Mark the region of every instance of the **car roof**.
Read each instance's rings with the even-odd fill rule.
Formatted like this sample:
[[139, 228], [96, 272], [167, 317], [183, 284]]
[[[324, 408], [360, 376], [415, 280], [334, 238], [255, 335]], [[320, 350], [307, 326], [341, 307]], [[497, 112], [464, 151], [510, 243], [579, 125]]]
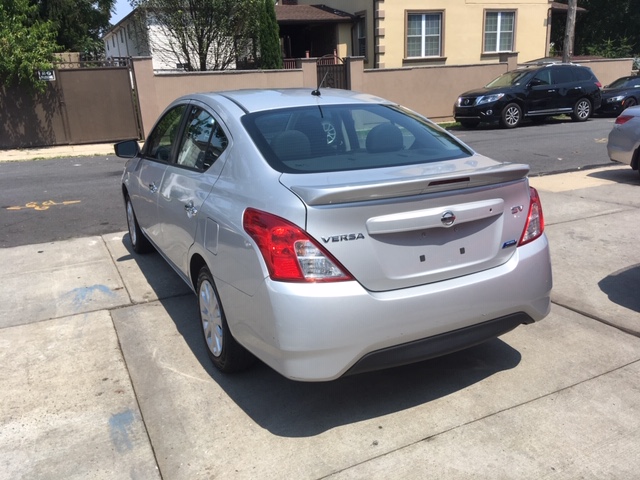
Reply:
[[269, 110], [295, 107], [352, 104], [391, 104], [393, 103], [373, 95], [339, 89], [321, 88], [318, 95], [316, 90], [309, 88], [292, 88], [290, 89], [247, 89], [194, 94], [183, 97], [178, 100], [189, 99], [199, 100], [205, 103], [220, 102], [223, 98], [231, 101], [247, 113]]

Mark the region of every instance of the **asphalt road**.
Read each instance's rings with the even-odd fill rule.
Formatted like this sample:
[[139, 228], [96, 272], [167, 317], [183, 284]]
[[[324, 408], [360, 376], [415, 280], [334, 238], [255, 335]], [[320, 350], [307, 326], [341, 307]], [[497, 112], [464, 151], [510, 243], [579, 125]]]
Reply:
[[[120, 192], [120, 180], [125, 161], [114, 156], [104, 157], [96, 156], [84, 158], [68, 158], [0, 164], [0, 247], [9, 247], [104, 234], [126, 230], [126, 220]], [[595, 118], [583, 123], [553, 119], [543, 125], [527, 124], [514, 130], [506, 130], [490, 126], [482, 126], [474, 131], [455, 127], [449, 130], [478, 152], [501, 161], [528, 163], [531, 167], [531, 175], [542, 175], [611, 164], [606, 151], [606, 141], [614, 120], [610, 118]]]
[[531, 175], [538, 175], [570, 171], [611, 164], [606, 148], [608, 134], [613, 126], [615, 118], [593, 118], [583, 123], [572, 122], [568, 117], [557, 117], [542, 124], [526, 123], [516, 129], [510, 130], [502, 129], [497, 126], [481, 125], [478, 129], [468, 130], [461, 127], [450, 128], [451, 132], [479, 153], [501, 161], [530, 164], [531, 168]]

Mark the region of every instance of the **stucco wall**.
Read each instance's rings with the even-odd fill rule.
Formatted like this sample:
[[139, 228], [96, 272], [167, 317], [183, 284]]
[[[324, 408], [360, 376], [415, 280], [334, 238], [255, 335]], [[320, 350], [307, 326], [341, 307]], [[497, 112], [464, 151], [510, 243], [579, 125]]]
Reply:
[[[446, 121], [452, 118], [453, 103], [462, 92], [482, 86], [501, 74], [515, 67], [513, 59], [503, 56], [504, 62], [469, 65], [410, 67], [394, 69], [364, 69], [363, 58], [347, 58], [347, 64], [352, 90], [370, 93], [399, 103], [437, 121]], [[245, 88], [283, 88], [298, 87], [315, 88], [317, 84], [316, 59], [300, 59], [300, 68], [295, 70], [257, 71], [195, 72], [170, 74], [154, 74], [150, 58], [136, 58], [133, 62], [138, 96], [145, 135], [149, 132], [157, 117], [167, 105], [177, 97], [191, 92], [216, 91]], [[590, 66], [603, 85], [623, 76], [631, 74], [632, 59], [598, 60], [581, 63]]]

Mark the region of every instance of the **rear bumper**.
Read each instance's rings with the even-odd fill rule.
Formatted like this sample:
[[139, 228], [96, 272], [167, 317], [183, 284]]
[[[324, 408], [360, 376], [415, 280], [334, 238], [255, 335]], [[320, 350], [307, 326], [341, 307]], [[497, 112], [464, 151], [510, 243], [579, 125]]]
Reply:
[[529, 324], [535, 321], [525, 313], [520, 312], [486, 322], [450, 332], [369, 353], [364, 356], [344, 374], [349, 375], [404, 365], [445, 355], [479, 344], [504, 334], [514, 329], [521, 324]]
[[[249, 297], [228, 286], [219, 286], [228, 322], [235, 338], [262, 360], [284, 376], [296, 380], [315, 381], [332, 380], [345, 374], [383, 368], [428, 358], [468, 347], [502, 334], [519, 324], [540, 320], [548, 314], [550, 307], [549, 294], [553, 284], [547, 239], [544, 235], [537, 240], [516, 250], [510, 260], [501, 266], [474, 274], [426, 285], [385, 292], [368, 292], [356, 282], [325, 284], [299, 284], [265, 281], [254, 297]], [[400, 364], [385, 353], [395, 350], [404, 356]]]
[[608, 157], [613, 161], [628, 165], [632, 165], [635, 151], [640, 147], [637, 143], [633, 134], [629, 132], [625, 132], [623, 128], [615, 126], [609, 134], [607, 146]]

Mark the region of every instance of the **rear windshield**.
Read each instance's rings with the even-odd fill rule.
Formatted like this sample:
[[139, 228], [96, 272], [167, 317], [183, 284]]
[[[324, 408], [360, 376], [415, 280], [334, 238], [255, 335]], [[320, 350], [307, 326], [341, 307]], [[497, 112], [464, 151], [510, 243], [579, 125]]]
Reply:
[[246, 115], [242, 121], [252, 139], [272, 168], [283, 173], [313, 173], [390, 167], [404, 165], [428, 163], [467, 157], [473, 154], [442, 129], [411, 112], [400, 107], [384, 105], [339, 105], [335, 106], [313, 106], [266, 111]]

